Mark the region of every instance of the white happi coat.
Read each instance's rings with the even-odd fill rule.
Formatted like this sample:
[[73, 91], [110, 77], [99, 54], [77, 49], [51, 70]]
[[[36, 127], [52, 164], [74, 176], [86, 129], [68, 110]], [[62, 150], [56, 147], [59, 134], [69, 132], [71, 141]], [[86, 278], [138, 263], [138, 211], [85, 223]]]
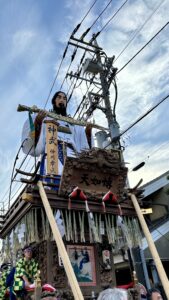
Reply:
[[[89, 149], [89, 147], [86, 136], [84, 127], [77, 125], [72, 125], [66, 122], [62, 121], [57, 121], [58, 124], [62, 126], [69, 127], [71, 134], [64, 133], [62, 132], [58, 132], [58, 141], [62, 141], [71, 145], [72, 145], [72, 148], [67, 147], [67, 156], [71, 156], [69, 157], [75, 156], [75, 152], [80, 153], [82, 150]], [[30, 125], [29, 118], [24, 124], [22, 132], [23, 152], [32, 156], [36, 156], [37, 157], [44, 154], [45, 153], [46, 135], [46, 125], [44, 122], [42, 125], [40, 136], [36, 147], [34, 150], [33, 144], [34, 146], [34, 142], [30, 135]], [[63, 166], [60, 160], [58, 160], [58, 164], [59, 174], [63, 173], [62, 172]], [[35, 119], [36, 115], [32, 116], [33, 122]], [[74, 148], [76, 150], [74, 152], [73, 150]]]

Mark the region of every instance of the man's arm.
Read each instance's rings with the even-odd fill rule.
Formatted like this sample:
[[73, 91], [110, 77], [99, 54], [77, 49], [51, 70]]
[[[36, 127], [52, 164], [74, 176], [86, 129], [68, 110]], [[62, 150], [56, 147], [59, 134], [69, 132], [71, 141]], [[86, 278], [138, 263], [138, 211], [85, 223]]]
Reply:
[[28, 287], [33, 283], [29, 282], [29, 281], [26, 275], [23, 275], [22, 278], [23, 279], [25, 283], [25, 287]]
[[38, 143], [41, 131], [43, 120], [45, 119], [46, 115], [46, 114], [43, 110], [39, 112], [36, 117], [34, 122], [35, 132], [35, 148], [37, 144]]

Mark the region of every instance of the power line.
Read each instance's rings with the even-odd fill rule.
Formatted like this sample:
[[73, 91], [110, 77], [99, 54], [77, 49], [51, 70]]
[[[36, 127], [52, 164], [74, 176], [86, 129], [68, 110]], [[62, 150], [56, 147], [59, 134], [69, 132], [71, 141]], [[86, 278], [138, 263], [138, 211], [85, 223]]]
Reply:
[[95, 75], [91, 78], [91, 81], [88, 88], [87, 89], [86, 93], [84, 94], [86, 95], [84, 95], [82, 100], [77, 108], [77, 109], [73, 117], [74, 118], [78, 112], [81, 106], [84, 102], [86, 98], [86, 96], [93, 82]]
[[[146, 167], [149, 162], [156, 153], [162, 148], [167, 146], [168, 143], [169, 145], [169, 141], [163, 143], [154, 150], [152, 152], [151, 148], [148, 152], [147, 150], [147, 153], [142, 160], [143, 163], [144, 161], [144, 166]], [[132, 168], [128, 171], [131, 172], [132, 172], [133, 168]], [[163, 151], [161, 152], [159, 153], [166, 153]], [[138, 165], [141, 163], [136, 163], [136, 165]]]
[[122, 54], [128, 47], [132, 42], [138, 34], [148, 22], [160, 7], [166, 0], [162, 0], [162, 1], [155, 9], [148, 17], [138, 30], [136, 30], [133, 36], [126, 45], [121, 51], [118, 55], [114, 62], [118, 60], [118, 59]]
[[113, 15], [106, 23], [99, 32], [98, 31], [92, 39], [91, 42], [95, 40], [107, 26], [118, 13], [128, 1], [129, 0], [126, 0], [119, 8]]
[[62, 82], [59, 90], [62, 90], [62, 88], [67, 76], [67, 74], [69, 71], [74, 59], [76, 55], [77, 51], [78, 48], [76, 46], [71, 56], [71, 61], [67, 69], [66, 74]]
[[165, 142], [158, 147], [153, 151], [151, 151], [151, 154], [146, 155], [145, 163], [146, 162], [148, 162], [152, 157], [153, 156], [158, 152], [161, 148], [166, 147], [167, 144], [169, 144], [169, 141]]
[[111, 141], [105, 148], [106, 148], [110, 145], [111, 145], [112, 142], [118, 139], [124, 134], [138, 123], [149, 114], [162, 103], [168, 98], [169, 98], [169, 94], [161, 100], [154, 106], [151, 108], [145, 113], [141, 116], [126, 129], [121, 132], [118, 136], [114, 137]]
[[[166, 142], [164, 143], [149, 155], [148, 155], [146, 159], [145, 158], [146, 167], [149, 167], [150, 165], [150, 159], [151, 161], [153, 156], [153, 163], [154, 162], [155, 162], [159, 160], [159, 158], [161, 163], [162, 159], [162, 156], [164, 153], [167, 158], [168, 156], [169, 148], [168, 148], [165, 150], [161, 151], [159, 150], [162, 149], [162, 148], [167, 146], [168, 143], [169, 145], [169, 142]], [[154, 156], [160, 151], [160, 156], [159, 157], [159, 153], [156, 159]]]
[[[1, 201], [3, 202], [3, 200], [8, 192], [9, 192], [9, 197], [8, 197], [10, 200], [11, 188], [12, 183], [13, 179], [16, 177], [16, 173], [14, 177], [13, 178], [14, 170], [15, 166], [17, 161], [19, 157], [19, 154], [22, 148], [24, 143], [27, 139], [27, 137], [22, 143], [20, 147], [19, 148], [14, 161], [12, 172], [10, 183], [10, 187], [8, 189], [4, 194]], [[19, 168], [21, 168], [21, 167], [26, 159], [29, 153], [27, 155], [26, 154]], [[31, 149], [30, 148], [29, 152], [32, 150], [32, 146]]]
[[[11, 198], [11, 194], [14, 190], [16, 186], [15, 185], [12, 192], [12, 183], [16, 181], [15, 180], [17, 173], [15, 173], [15, 176], [14, 174], [13, 179], [11, 175], [11, 180], [10, 187], [7, 192], [9, 191], [9, 195], [8, 198], [7, 197], [4, 201], [8, 199], [8, 210], [9, 209], [11, 201], [14, 197], [19, 189], [23, 186], [24, 182], [23, 184], [22, 182], [20, 186], [13, 196]], [[31, 157], [30, 157], [23, 171], [25, 171], [27, 167], [30, 162]], [[31, 167], [30, 171], [28, 172], [30, 173], [34, 167], [34, 163]], [[22, 165], [24, 163], [25, 159], [24, 159], [21, 164]], [[20, 166], [19, 170], [21, 168]], [[27, 153], [27, 155], [26, 158], [28, 155]], [[4, 196], [5, 198], [5, 195]]]
[[[47, 99], [45, 103], [44, 108], [45, 109], [50, 97], [52, 91], [54, 86], [59, 73], [64, 59], [66, 55], [68, 48], [68, 42], [67, 45], [64, 51], [59, 67], [53, 82], [48, 95]], [[81, 24], [78, 24], [71, 35], [71, 36], [76, 33], [78, 29], [79, 29], [81, 25], [84, 21], [87, 16], [95, 4], [98, 0], [95, 0], [85, 15], [80, 23]], [[15, 159], [14, 166], [12, 172], [11, 183], [9, 188], [5, 194], [4, 193], [3, 200], [4, 198], [8, 192], [9, 190], [9, 203], [8, 203], [10, 206], [11, 193], [12, 183], [17, 174], [13, 177], [16, 160]], [[22, 162], [20, 167], [19, 167], [20, 169], [24, 162], [27, 157], [27, 155]], [[73, 52], [72, 57], [72, 62], [76, 53], [74, 54]], [[19, 152], [22, 147], [22, 144], [19, 149]], [[18, 157], [18, 152], [16, 158], [17, 159]], [[64, 81], [62, 84], [63, 85]], [[28, 162], [29, 163], [30, 159]]]
[[54, 86], [59, 73], [64, 59], [66, 55], [68, 47], [68, 45], [67, 45], [63, 54], [59, 67], [54, 79], [54, 80], [50, 89], [47, 99], [45, 103], [44, 108], [45, 109], [48, 102]]
[[151, 108], [144, 114], [140, 117], [133, 123], [125, 130], [120, 134], [120, 136], [122, 135], [129, 130], [144, 118], [149, 114], [162, 103], [169, 97], [169, 93], [168, 95], [158, 102], [156, 105]]
[[82, 20], [80, 24], [81, 25], [91, 10], [95, 4], [98, 0], [95, 0], [85, 15]]
[[[50, 97], [52, 91], [54, 86], [59, 73], [64, 59], [66, 55], [68, 48], [68, 44], [69, 46], [68, 41], [62, 57], [59, 67], [53, 82], [51, 88], [49, 92], [49, 94], [45, 103], [44, 108], [45, 109]], [[82, 20], [76, 27], [73, 31], [69, 39], [70, 41], [71, 36], [75, 34], [77, 32], [84, 21], [95, 4], [98, 0], [95, 0], [84, 16], [82, 19]]]
[[[93, 42], [100, 34], [110, 22], [117, 14], [123, 7], [128, 1], [129, 0], [126, 0], [113, 15], [107, 22], [100, 31], [96, 34], [94, 36], [91, 40], [90, 42]], [[69, 101], [72, 96], [73, 92], [73, 91], [76, 86], [76, 82], [73, 89], [72, 88], [71, 97], [70, 96]], [[89, 30], [88, 30], [84, 33], [87, 33], [82, 35], [84, 36], [81, 36], [84, 38], [85, 35], [89, 32]], [[110, 3], [111, 1], [107, 4], [107, 5], [105, 9], [103, 10], [105, 10]], [[95, 21], [90, 28], [91, 30], [91, 28], [95, 23]], [[94, 54], [92, 58], [93, 59], [95, 54]], [[78, 77], [76, 80], [77, 83], [78, 79]], [[85, 52], [84, 55], [86, 52], [85, 50]]]
[[83, 38], [88, 34], [91, 29], [96, 23], [101, 16], [106, 10], [110, 4], [111, 4], [112, 0], [110, 0], [105, 7], [98, 16], [89, 28], [82, 34], [81, 39], [85, 39]]
[[153, 37], [136, 53], [120, 70], [117, 71], [116, 75], [120, 73], [134, 58], [149, 44], [150, 44], [150, 42], [154, 39], [155, 39], [156, 36], [161, 32], [162, 32], [162, 29], [163, 31], [165, 27], [169, 25], [169, 22], [167, 22]]
[[69, 92], [72, 86], [73, 86], [72, 90], [68, 98], [68, 102], [69, 102], [73, 94], [74, 89], [76, 88], [76, 84], [78, 80], [78, 79], [80, 76], [82, 70], [82, 66], [80, 70], [80, 67], [82, 64], [84, 60], [87, 50], [85, 50], [81, 58], [80, 63], [77, 70], [76, 75], [77, 73], [77, 78], [74, 77], [71, 85], [68, 91], [67, 96]]
[[[106, 10], [110, 4], [111, 4], [112, 0], [110, 0], [103, 10], [101, 12], [99, 15], [92, 24], [82, 35], [80, 39], [83, 40], [84, 38], [95, 24], [96, 24], [97, 21]], [[79, 42], [78, 41], [75, 47], [74, 51], [72, 55], [71, 61], [68, 68], [65, 76], [60, 87], [60, 91], [61, 90], [65, 81], [68, 71], [69, 71], [73, 61], [77, 52], [77, 50]], [[71, 36], [70, 39], [72, 36], [71, 34]], [[72, 97], [72, 92], [71, 95]]]

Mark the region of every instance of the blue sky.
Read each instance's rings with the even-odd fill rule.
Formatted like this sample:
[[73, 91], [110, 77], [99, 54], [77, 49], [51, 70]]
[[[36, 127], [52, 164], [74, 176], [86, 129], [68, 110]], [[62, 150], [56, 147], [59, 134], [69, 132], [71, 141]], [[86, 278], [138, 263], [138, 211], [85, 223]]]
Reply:
[[[0, 83], [1, 107], [0, 130], [1, 141], [0, 152], [0, 194], [3, 201], [7, 201], [10, 178], [15, 157], [20, 144], [21, 128], [28, 114], [16, 112], [19, 103], [30, 106], [35, 105], [43, 108], [47, 98], [60, 63], [64, 49], [71, 33], [75, 27], [82, 19], [94, 1], [68, 0], [59, 1], [53, 0], [5, 0], [0, 0]], [[118, 74], [117, 79], [118, 91], [117, 118], [122, 131], [148, 109], [169, 93], [169, 78], [168, 74], [169, 66], [169, 26], [167, 26], [153, 42], [128, 65], [125, 69]], [[118, 58], [114, 65], [119, 69], [168, 21], [169, 1], [149, 0], [128, 0], [123, 8], [104, 30], [97, 40], [108, 56], [118, 55], [128, 42], [153, 12], [157, 6], [162, 5], [145, 25], [122, 55]], [[126, 147], [124, 155], [130, 169], [142, 161], [146, 159], [146, 166], [136, 173], [129, 172], [130, 181], [132, 186], [141, 178], [146, 182], [168, 170], [169, 140], [169, 126], [168, 115], [169, 99], [125, 135], [122, 140]], [[115, 12], [124, 2], [114, 0], [92, 29], [87, 37], [88, 41], [92, 34], [100, 30]], [[98, 0], [83, 23], [76, 36], [80, 36], [94, 21], [109, 1]], [[70, 61], [73, 48], [69, 47], [68, 51], [52, 93], [59, 89]], [[69, 106], [69, 112], [72, 113], [82, 98], [82, 93], [85, 88], [82, 84], [81, 89], [76, 90]], [[97, 113], [94, 120], [106, 126], [106, 120]], [[71, 69], [76, 69], [81, 54], [78, 54]], [[67, 91], [70, 83], [64, 82], [63, 90]], [[111, 100], [113, 105], [114, 93], [112, 87], [111, 92]], [[47, 107], [49, 110], [50, 104], [49, 100]]]

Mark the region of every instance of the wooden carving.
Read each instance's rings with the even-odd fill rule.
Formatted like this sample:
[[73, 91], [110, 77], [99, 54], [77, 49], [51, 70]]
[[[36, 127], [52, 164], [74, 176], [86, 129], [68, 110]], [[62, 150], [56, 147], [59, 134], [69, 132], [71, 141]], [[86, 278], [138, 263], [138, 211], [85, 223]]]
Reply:
[[65, 196], [72, 192], [73, 188], [77, 186], [83, 190], [89, 196], [100, 197], [104, 194], [109, 190], [119, 196], [122, 194], [125, 185], [127, 173], [127, 169], [121, 159], [121, 152], [117, 150], [105, 150], [95, 148], [89, 151], [85, 151], [80, 154], [78, 158], [68, 157], [66, 159], [60, 185], [59, 194]]

